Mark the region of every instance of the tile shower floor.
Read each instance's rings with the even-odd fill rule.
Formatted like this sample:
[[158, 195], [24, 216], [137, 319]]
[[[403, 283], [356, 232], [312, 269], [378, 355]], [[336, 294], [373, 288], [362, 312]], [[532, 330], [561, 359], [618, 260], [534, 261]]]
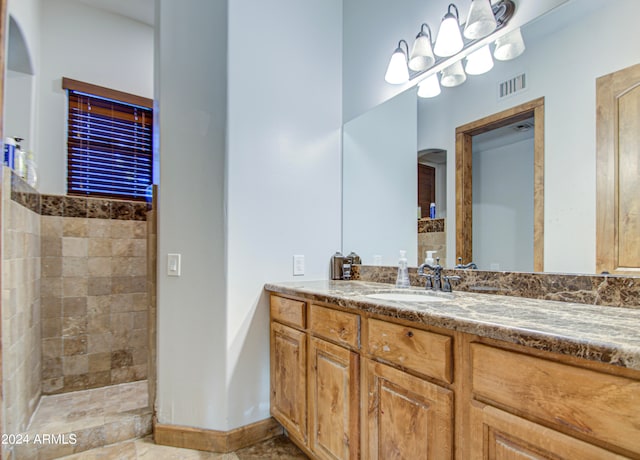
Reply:
[[308, 458], [283, 435], [232, 453], [219, 454], [155, 445], [150, 434], [152, 430], [152, 416], [148, 401], [147, 380], [100, 388], [48, 396], [43, 396], [27, 430], [31, 443], [15, 447], [14, 460], [47, 460], [52, 459], [83, 460], [126, 460], [145, 459], [152, 460], [195, 459], [245, 460], [264, 459], [301, 460]]

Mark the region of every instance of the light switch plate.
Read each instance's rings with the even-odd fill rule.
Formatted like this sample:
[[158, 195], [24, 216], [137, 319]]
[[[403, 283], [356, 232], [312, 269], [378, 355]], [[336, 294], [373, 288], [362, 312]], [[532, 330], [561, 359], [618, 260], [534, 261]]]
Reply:
[[293, 275], [296, 276], [300, 276], [304, 275], [305, 268], [305, 264], [304, 255], [294, 255], [293, 258]]
[[169, 253], [167, 259], [167, 276], [181, 276], [181, 254]]

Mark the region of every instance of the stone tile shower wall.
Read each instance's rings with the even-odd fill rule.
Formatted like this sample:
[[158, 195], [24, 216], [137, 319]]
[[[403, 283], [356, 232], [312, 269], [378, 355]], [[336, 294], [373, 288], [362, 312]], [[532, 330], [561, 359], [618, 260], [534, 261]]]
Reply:
[[59, 393], [145, 379], [148, 373], [148, 347], [147, 240], [146, 204], [121, 201], [42, 195], [41, 200], [42, 237], [41, 241], [42, 269], [41, 300], [42, 308], [42, 391], [46, 394]]
[[[12, 173], [7, 167], [2, 170], [2, 312], [2, 394], [4, 410], [4, 433], [20, 433], [25, 429], [38, 403], [41, 389], [40, 272], [40, 217], [34, 204], [36, 195], [24, 194], [28, 198], [24, 205], [12, 200]], [[20, 180], [14, 177], [14, 183]]]
[[433, 258], [439, 257], [441, 266], [448, 266], [446, 255], [446, 242], [445, 219], [420, 219], [418, 222], [418, 264], [423, 263], [425, 259], [427, 250], [436, 251]]

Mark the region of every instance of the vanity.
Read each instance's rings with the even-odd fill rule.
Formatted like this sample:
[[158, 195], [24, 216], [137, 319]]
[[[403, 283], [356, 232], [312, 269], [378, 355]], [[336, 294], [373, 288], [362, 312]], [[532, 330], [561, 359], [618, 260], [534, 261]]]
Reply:
[[409, 300], [390, 284], [361, 281], [308, 281], [266, 284], [270, 297], [271, 414], [285, 427], [291, 439], [314, 459], [529, 459], [533, 458], [580, 459], [640, 458], [640, 310], [467, 292], [439, 293], [411, 288]]

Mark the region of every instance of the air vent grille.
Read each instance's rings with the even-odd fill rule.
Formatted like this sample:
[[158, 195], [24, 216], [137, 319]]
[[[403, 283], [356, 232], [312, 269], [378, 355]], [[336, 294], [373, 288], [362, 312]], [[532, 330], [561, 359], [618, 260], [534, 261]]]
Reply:
[[498, 99], [506, 98], [514, 95], [523, 91], [527, 88], [527, 79], [525, 73], [522, 73], [513, 77], [498, 83]]

